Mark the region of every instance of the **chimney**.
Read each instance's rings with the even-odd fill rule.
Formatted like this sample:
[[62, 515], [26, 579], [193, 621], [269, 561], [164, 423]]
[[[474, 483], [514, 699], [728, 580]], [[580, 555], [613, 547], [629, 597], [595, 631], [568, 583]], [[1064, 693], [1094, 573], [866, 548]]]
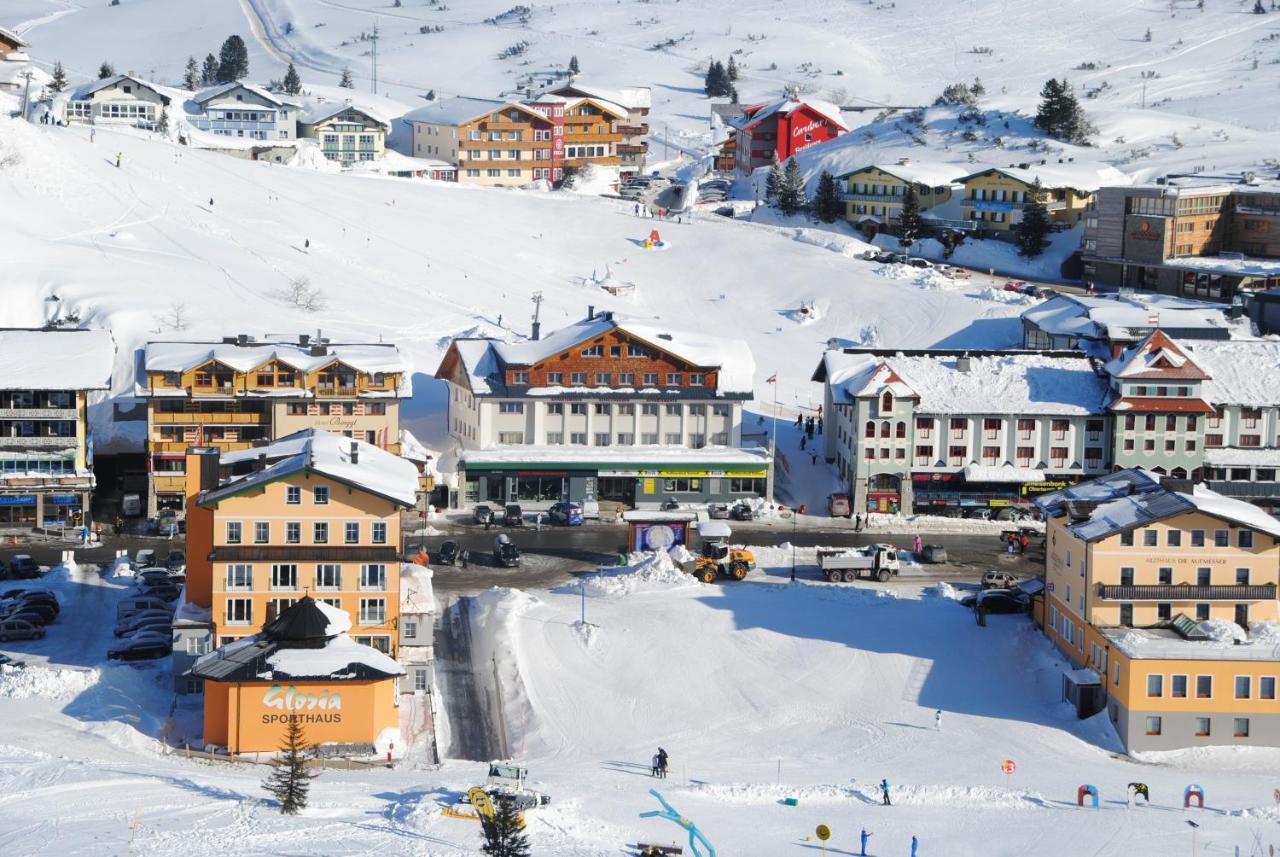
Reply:
[[327, 353], [327, 346], [322, 342], [318, 342], [310, 345], [309, 352], [310, 356], [317, 357], [325, 356]]
[[956, 358], [956, 370], [960, 372], [967, 373], [971, 371], [971, 359], [967, 354]]
[[311, 338], [309, 334], [299, 334], [299, 345], [302, 347], [308, 347], [310, 342], [310, 338]]
[[359, 454], [358, 441], [352, 440], [350, 443], [350, 462], [354, 465], [359, 463]]
[[201, 447], [190, 447], [185, 454], [185, 483], [187, 535], [186, 547], [188, 558], [186, 590], [186, 601], [205, 607], [212, 607], [212, 563], [210, 559], [213, 549], [213, 535], [215, 527], [215, 510], [201, 506], [198, 501], [200, 494], [218, 487], [220, 460], [217, 448]]
[[532, 322], [531, 335], [531, 340], [536, 341], [540, 340], [540, 331], [541, 323], [536, 321]]
[[588, 305], [587, 319], [590, 320], [594, 319], [595, 315], [595, 309], [594, 305]]
[[246, 334], [238, 334], [236, 344], [241, 347], [247, 346], [251, 341], [250, 335]]

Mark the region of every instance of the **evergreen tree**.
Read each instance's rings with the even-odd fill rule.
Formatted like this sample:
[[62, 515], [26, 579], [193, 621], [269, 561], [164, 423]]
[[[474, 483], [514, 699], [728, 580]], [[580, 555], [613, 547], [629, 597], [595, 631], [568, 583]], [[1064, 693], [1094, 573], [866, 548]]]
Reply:
[[199, 66], [194, 56], [189, 56], [185, 69], [183, 81], [186, 89], [190, 90], [194, 90], [198, 88], [201, 82], [201, 76]]
[[1052, 78], [1044, 84], [1041, 93], [1041, 102], [1033, 123], [1050, 137], [1072, 143], [1084, 143], [1093, 130], [1084, 112], [1066, 80], [1059, 81]]
[[219, 66], [217, 58], [211, 53], [206, 56], [203, 63], [201, 75], [201, 81], [202, 85], [209, 86], [217, 83]]
[[220, 50], [217, 76], [218, 82], [227, 83], [237, 81], [247, 76], [249, 71], [247, 48], [242, 38], [238, 35], [231, 35], [223, 43]]
[[783, 185], [784, 177], [781, 165], [777, 158], [776, 151], [771, 155], [771, 163], [766, 182], [766, 200], [777, 200], [781, 192]]
[[65, 90], [67, 86], [67, 78], [63, 67], [60, 61], [56, 61], [53, 69], [51, 82], [48, 85], [48, 90], [53, 93], [59, 93]]
[[1062, 111], [1063, 97], [1063, 88], [1057, 79], [1051, 78], [1043, 85], [1040, 95], [1042, 100], [1038, 108], [1034, 123], [1037, 128], [1052, 136], [1058, 127]]
[[108, 62], [104, 61], [100, 66], [98, 73], [98, 79], [100, 80], [112, 77], [115, 73], [113, 66]]
[[732, 83], [737, 81], [739, 76], [739, 71], [733, 56], [731, 55], [726, 71], [726, 75], [728, 82]]
[[777, 197], [778, 205], [782, 213], [789, 216], [801, 212], [805, 205], [804, 181], [795, 158], [788, 159], [783, 172], [782, 185]]
[[530, 857], [531, 851], [527, 836], [521, 826], [520, 813], [516, 808], [513, 800], [507, 797], [499, 797], [494, 803], [494, 815], [492, 819], [486, 819], [483, 823], [483, 834], [486, 839], [481, 851], [489, 857]]
[[909, 252], [911, 247], [918, 241], [922, 233], [922, 226], [921, 211], [918, 197], [913, 186], [908, 185], [903, 201], [899, 222], [899, 240], [904, 249]]
[[354, 81], [349, 67], [343, 69], [338, 86], [343, 87], [343, 88], [354, 89]]
[[828, 223], [833, 223], [841, 217], [842, 213], [841, 203], [835, 179], [829, 171], [822, 171], [810, 208], [821, 221]]
[[161, 111], [158, 117], [156, 127], [157, 131], [163, 135], [167, 136], [169, 131], [169, 119], [167, 109], [162, 107]]
[[302, 726], [295, 720], [289, 720], [281, 749], [283, 756], [272, 761], [272, 770], [263, 784], [264, 788], [280, 802], [282, 814], [293, 815], [306, 806], [310, 781], [314, 777], [306, 769], [305, 753], [307, 746]]
[[580, 73], [580, 68], [579, 61], [576, 55], [572, 55], [568, 65], [568, 69], [571, 74], [576, 75]]
[[739, 104], [740, 102], [738, 91], [735, 86], [730, 86], [728, 96], [729, 94], [730, 103], [735, 104]]
[[708, 69], [704, 81], [704, 91], [708, 96], [715, 97], [727, 94], [728, 80], [724, 66], [717, 60], [711, 60], [708, 65]]
[[1050, 226], [1048, 213], [1042, 197], [1043, 193], [1041, 183], [1037, 177], [1024, 205], [1021, 222], [1016, 224], [1013, 231], [1019, 248], [1019, 255], [1029, 258], [1033, 258], [1043, 253], [1048, 244], [1047, 237]]
[[973, 83], [970, 87], [970, 92], [974, 99], [978, 99], [985, 95], [986, 90], [979, 77], [975, 76]]
[[298, 95], [301, 91], [302, 84], [299, 76], [293, 63], [291, 61], [282, 82], [282, 88], [285, 93], [291, 95]]

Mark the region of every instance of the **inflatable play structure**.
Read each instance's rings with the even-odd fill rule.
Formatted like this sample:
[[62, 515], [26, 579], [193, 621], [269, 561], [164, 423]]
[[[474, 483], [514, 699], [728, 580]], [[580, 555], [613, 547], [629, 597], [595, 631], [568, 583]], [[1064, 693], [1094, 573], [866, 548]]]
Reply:
[[1134, 805], [1137, 796], [1141, 795], [1148, 806], [1150, 803], [1150, 798], [1148, 784], [1137, 782], [1132, 782], [1128, 784], [1127, 791], [1128, 802], [1130, 806]]
[[1092, 808], [1099, 808], [1099, 793], [1097, 787], [1086, 783], [1078, 788], [1077, 801], [1078, 806], [1083, 807], [1087, 796], [1091, 801]]
[[1193, 799], [1199, 808], [1203, 809], [1204, 805], [1204, 792], [1203, 787], [1198, 784], [1189, 784], [1184, 791], [1184, 808], [1190, 808]]
[[665, 245], [661, 238], [658, 230], [654, 228], [646, 240], [643, 245], [645, 249], [651, 249], [664, 247]]
[[[640, 813], [641, 818], [655, 817], [669, 820], [688, 832], [690, 850], [694, 857], [716, 857], [715, 849], [698, 828], [694, 822], [684, 817], [670, 805], [656, 789], [650, 789], [649, 793], [655, 797], [662, 806], [662, 810]], [[705, 847], [706, 851], [699, 850], [699, 842]]]

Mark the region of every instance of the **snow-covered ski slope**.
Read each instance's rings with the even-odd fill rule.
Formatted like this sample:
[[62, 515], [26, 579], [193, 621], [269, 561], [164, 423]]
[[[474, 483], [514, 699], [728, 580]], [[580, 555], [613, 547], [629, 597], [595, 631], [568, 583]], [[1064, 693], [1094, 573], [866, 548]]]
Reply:
[[[145, 134], [98, 129], [94, 143], [84, 127], [52, 128], [0, 119], [0, 151], [15, 162], [0, 170], [0, 226], [7, 252], [0, 325], [25, 325], [43, 322], [56, 294], [63, 315], [77, 312], [88, 326], [111, 328], [118, 344], [114, 393], [132, 392], [135, 350], [150, 338], [214, 338], [241, 333], [294, 335], [319, 329], [335, 340], [398, 342], [415, 366], [414, 399], [406, 411], [409, 426], [424, 440], [438, 440], [445, 430], [439, 386], [431, 378], [450, 335], [470, 333], [528, 333], [534, 292], [543, 291], [542, 323], [545, 331], [584, 317], [589, 304], [684, 329], [749, 339], [755, 354], [758, 396], [772, 401], [763, 379], [778, 371], [784, 403], [810, 402], [810, 376], [829, 337], [854, 337], [873, 329], [881, 341], [904, 345], [1009, 345], [1020, 338], [1016, 314], [1027, 305], [970, 284], [930, 288], [937, 279], [891, 279], [877, 266], [851, 257], [867, 245], [830, 233], [729, 222], [712, 216], [688, 225], [634, 218], [630, 204], [598, 198], [342, 175], [250, 162], [148, 139]], [[310, 313], [291, 304], [287, 291], [301, 277], [323, 293], [324, 308]], [[618, 299], [583, 281], [606, 270], [637, 285], [636, 295]], [[821, 320], [803, 326], [787, 317], [805, 299], [824, 307]], [[134, 423], [112, 424], [109, 406], [93, 413], [100, 442]], [[669, 246], [661, 251], [644, 250], [643, 241], [656, 224]]]

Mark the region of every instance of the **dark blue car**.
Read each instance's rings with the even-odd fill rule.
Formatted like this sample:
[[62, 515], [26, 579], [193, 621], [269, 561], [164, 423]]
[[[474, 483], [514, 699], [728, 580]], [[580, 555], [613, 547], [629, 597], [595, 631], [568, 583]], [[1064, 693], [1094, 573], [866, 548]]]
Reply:
[[553, 523], [570, 526], [578, 526], [583, 524], [582, 506], [577, 503], [563, 502], [553, 505], [548, 511], [549, 518]]

